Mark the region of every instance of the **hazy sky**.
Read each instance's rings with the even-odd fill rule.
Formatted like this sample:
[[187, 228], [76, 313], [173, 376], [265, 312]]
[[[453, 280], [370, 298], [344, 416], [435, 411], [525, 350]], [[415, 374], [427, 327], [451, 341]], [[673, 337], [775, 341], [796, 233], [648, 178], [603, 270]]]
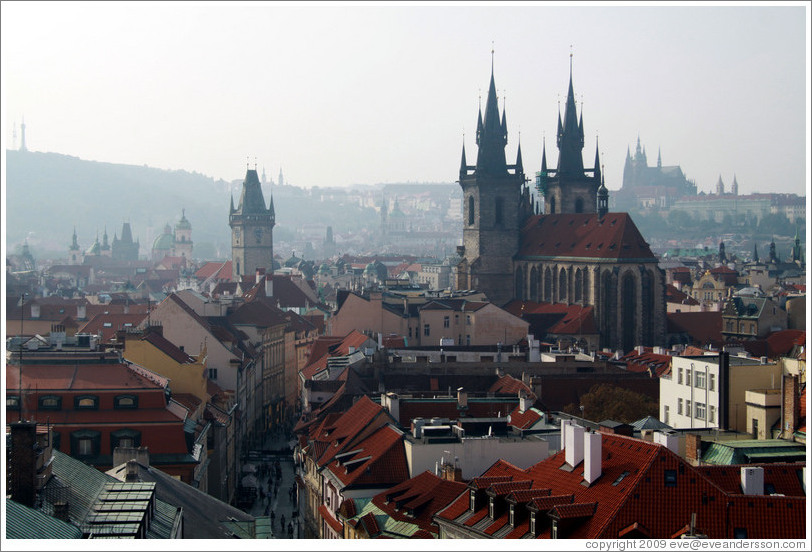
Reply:
[[4, 146], [11, 148], [13, 130], [25, 117], [28, 149], [69, 154], [85, 159], [193, 171], [228, 180], [243, 178], [247, 157], [276, 180], [281, 166], [287, 182], [304, 187], [401, 182], [450, 182], [457, 179], [463, 135], [469, 162], [475, 161], [475, 127], [479, 97], [488, 91], [493, 43], [496, 86], [507, 106], [508, 158], [514, 160], [520, 132], [525, 172], [539, 170], [544, 135], [550, 164], [556, 163], [555, 135], [559, 100], [566, 98], [571, 50], [574, 87], [584, 119], [586, 164], [591, 166], [598, 136], [609, 190], [619, 188], [627, 147], [634, 149], [638, 134], [653, 166], [661, 148], [663, 165], [679, 164], [700, 190], [713, 191], [719, 175], [729, 188], [735, 173], [742, 193], [770, 190], [805, 194], [809, 163], [809, 3], [719, 6], [679, 4], [623, 7], [604, 4], [425, 5], [405, 4], [128, 3], [2, 2], [2, 79]]

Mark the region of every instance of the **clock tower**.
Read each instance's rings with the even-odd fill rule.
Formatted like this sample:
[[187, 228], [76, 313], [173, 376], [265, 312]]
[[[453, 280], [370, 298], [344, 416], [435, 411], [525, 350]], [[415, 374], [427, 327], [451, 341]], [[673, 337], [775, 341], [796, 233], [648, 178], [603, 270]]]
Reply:
[[235, 210], [232, 195], [230, 208], [229, 223], [232, 230], [232, 281], [240, 281], [245, 274], [254, 274], [258, 268], [264, 268], [271, 274], [273, 270], [273, 228], [275, 224], [275, 215], [272, 195], [268, 207], [266, 208], [260, 182], [256, 170], [247, 169], [238, 206]]

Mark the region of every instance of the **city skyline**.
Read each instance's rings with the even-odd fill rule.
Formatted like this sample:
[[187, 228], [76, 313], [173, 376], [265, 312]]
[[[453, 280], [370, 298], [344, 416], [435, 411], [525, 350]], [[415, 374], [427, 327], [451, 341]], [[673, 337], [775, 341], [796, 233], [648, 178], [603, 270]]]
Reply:
[[766, 6], [617, 5], [461, 5], [443, 6], [251, 3], [234, 6], [215, 3], [3, 3], [3, 140], [5, 148], [18, 147], [24, 117], [29, 150], [57, 152], [92, 160], [192, 171], [227, 180], [241, 179], [246, 162], [276, 180], [281, 167], [287, 183], [303, 187], [346, 186], [392, 182], [450, 182], [456, 179], [463, 142], [470, 162], [476, 158], [476, 115], [493, 70], [501, 107], [506, 107], [509, 158], [514, 158], [519, 141], [528, 176], [540, 168], [543, 143], [550, 163], [558, 161], [555, 136], [559, 107], [562, 113], [570, 72], [585, 133], [584, 158], [590, 165], [598, 142], [608, 189], [619, 189], [627, 147], [634, 153], [638, 136], [652, 166], [661, 152], [663, 165], [679, 165], [701, 192], [713, 193], [720, 175], [728, 189], [735, 175], [741, 195], [761, 191], [805, 194], [809, 180], [808, 5], [797, 2]]

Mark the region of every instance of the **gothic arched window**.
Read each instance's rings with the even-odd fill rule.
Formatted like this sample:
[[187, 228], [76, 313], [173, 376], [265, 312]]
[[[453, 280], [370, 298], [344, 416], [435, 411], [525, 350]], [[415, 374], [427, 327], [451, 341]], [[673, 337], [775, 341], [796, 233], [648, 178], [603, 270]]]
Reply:
[[474, 225], [475, 217], [475, 201], [473, 196], [469, 196], [468, 205], [468, 225]]

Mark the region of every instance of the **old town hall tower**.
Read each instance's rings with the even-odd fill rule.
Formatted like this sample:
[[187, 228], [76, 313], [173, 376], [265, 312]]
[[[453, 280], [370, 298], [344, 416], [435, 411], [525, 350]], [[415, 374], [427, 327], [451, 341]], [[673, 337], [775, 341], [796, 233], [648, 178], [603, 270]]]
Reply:
[[273, 272], [273, 228], [275, 224], [275, 214], [272, 195], [268, 207], [265, 206], [261, 185], [256, 170], [247, 169], [238, 206], [235, 210], [232, 196], [230, 209], [229, 224], [232, 229], [232, 280], [240, 281], [245, 274], [254, 274], [259, 267]]

